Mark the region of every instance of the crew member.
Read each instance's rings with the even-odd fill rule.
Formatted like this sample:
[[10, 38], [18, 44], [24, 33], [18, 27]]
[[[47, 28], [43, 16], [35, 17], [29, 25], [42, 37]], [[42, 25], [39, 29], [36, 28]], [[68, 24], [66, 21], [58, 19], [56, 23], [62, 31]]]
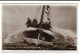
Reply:
[[31, 26], [31, 22], [30, 18], [26, 18], [28, 19], [26, 23], [27, 27], [27, 28]]

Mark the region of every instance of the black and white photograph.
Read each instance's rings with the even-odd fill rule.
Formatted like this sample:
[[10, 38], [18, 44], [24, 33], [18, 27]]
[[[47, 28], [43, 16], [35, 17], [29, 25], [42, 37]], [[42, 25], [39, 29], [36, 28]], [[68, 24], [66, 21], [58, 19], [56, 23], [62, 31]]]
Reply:
[[27, 50], [25, 51], [30, 50], [54, 50], [52, 51], [57, 50], [77, 50], [77, 4], [56, 4], [52, 3], [54, 4], [2, 4], [2, 50]]

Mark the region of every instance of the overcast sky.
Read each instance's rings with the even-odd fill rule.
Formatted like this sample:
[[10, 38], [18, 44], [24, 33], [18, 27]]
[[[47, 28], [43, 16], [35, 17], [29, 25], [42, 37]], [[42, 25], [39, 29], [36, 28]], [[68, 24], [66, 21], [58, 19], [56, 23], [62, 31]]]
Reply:
[[[3, 28], [2, 26], [3, 30], [3, 36], [7, 35], [15, 31], [26, 28], [25, 24], [27, 20], [28, 16], [32, 21], [35, 17], [36, 18], [38, 19], [38, 23], [39, 21], [41, 16], [41, 12], [42, 6], [38, 5], [3, 5], [3, 10], [2, 8], [3, 12], [2, 15], [3, 13], [2, 20], [3, 18], [2, 22]], [[54, 26], [65, 29], [69, 29], [75, 32], [76, 32], [76, 22], [77, 18], [76, 11], [76, 9], [77, 11], [76, 6], [51, 6], [51, 13], [50, 17], [52, 26]]]

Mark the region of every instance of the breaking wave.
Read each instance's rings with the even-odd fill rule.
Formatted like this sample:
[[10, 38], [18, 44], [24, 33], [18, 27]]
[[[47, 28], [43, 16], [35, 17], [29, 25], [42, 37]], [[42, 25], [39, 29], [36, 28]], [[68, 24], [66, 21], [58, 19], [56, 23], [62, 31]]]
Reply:
[[24, 29], [22, 30], [16, 31], [12, 33], [11, 32], [5, 40], [4, 38], [4, 43], [13, 43], [20, 42], [24, 40], [23, 37], [23, 33]]
[[[57, 40], [61, 42], [58, 42], [63, 44], [60, 46], [67, 46], [68, 45], [73, 46], [77, 46], [77, 34], [71, 30], [58, 28], [57, 27], [53, 27], [52, 30], [54, 33], [58, 33], [58, 36], [56, 36], [54, 36], [58, 38], [55, 38], [55, 43], [58, 43]], [[63, 38], [64, 36], [64, 39], [63, 39], [59, 37], [61, 34]], [[62, 39], [62, 43], [61, 41]], [[60, 44], [59, 43], [59, 45], [60, 45]]]

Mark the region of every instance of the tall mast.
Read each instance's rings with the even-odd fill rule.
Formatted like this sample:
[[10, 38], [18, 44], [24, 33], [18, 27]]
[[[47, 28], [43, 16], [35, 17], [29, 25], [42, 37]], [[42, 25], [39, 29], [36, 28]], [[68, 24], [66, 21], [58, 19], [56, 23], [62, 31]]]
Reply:
[[38, 37], [37, 41], [38, 39], [38, 43], [37, 46], [39, 44], [39, 40], [42, 30], [41, 31], [41, 26], [43, 22], [43, 18], [45, 7], [45, 5], [43, 5], [42, 13], [41, 16], [39, 28], [40, 30], [39, 29], [40, 33], [39, 32]]
[[45, 5], [43, 5], [42, 14], [41, 13], [40, 25], [41, 25], [43, 21], [43, 17], [45, 8]]

